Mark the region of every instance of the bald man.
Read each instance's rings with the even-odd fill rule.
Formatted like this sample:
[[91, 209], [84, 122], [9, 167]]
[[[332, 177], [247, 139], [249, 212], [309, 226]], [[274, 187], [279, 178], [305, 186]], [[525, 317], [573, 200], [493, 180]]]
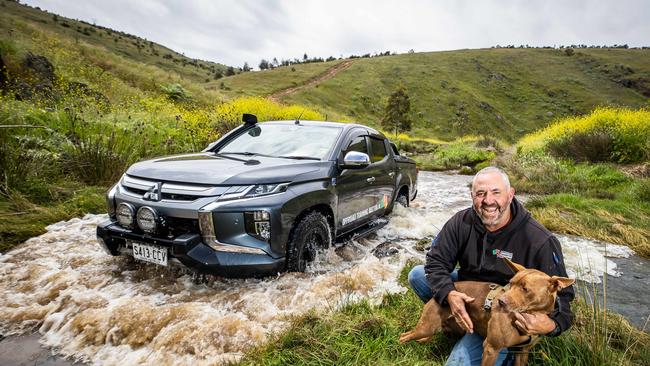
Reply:
[[[426, 263], [413, 268], [409, 274], [409, 284], [425, 304], [433, 297], [440, 305], [449, 306], [456, 320], [467, 332], [454, 347], [446, 365], [480, 365], [483, 351], [483, 338], [473, 332], [473, 325], [464, 305], [474, 299], [456, 290], [453, 281], [482, 281], [506, 285], [514, 275], [501, 258], [507, 258], [528, 268], [534, 268], [551, 275], [567, 277], [560, 244], [556, 237], [531, 217], [529, 212], [514, 198], [515, 190], [510, 185], [507, 173], [496, 167], [487, 167], [478, 172], [473, 179], [471, 188], [472, 206], [455, 214], [444, 226], [434, 240], [426, 258]], [[556, 336], [570, 327], [573, 317], [569, 303], [574, 297], [573, 286], [559, 291], [554, 312], [549, 315], [517, 314], [516, 325], [523, 334]], [[497, 359], [497, 365], [510, 365], [513, 359], [504, 348]]]

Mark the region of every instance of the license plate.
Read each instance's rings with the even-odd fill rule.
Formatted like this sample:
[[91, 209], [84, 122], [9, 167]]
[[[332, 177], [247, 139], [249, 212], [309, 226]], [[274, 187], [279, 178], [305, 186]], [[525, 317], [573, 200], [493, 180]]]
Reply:
[[137, 243], [133, 242], [133, 257], [136, 259], [160, 265], [167, 266], [168, 255], [167, 248], [152, 245], [141, 243]]

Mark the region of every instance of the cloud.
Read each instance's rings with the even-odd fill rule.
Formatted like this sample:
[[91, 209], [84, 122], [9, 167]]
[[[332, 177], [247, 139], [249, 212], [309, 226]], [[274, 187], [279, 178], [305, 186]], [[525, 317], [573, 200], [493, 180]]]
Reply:
[[505, 0], [476, 1], [460, 0], [436, 1], [412, 0], [399, 1], [289, 0], [241, 0], [237, 1], [215, 0], [163, 1], [147, 0], [133, 1], [125, 0], [72, 2], [65, 0], [26, 0], [28, 4], [69, 17], [83, 20], [147, 38], [189, 56], [239, 66], [246, 62], [256, 66], [260, 59], [286, 59], [301, 58], [303, 54], [322, 57], [390, 51], [405, 52], [411, 49], [426, 51], [489, 47], [498, 44], [527, 44], [536, 46], [570, 44], [628, 44], [632, 46], [649, 45], [650, 23], [645, 19], [650, 12], [650, 2], [640, 0], [598, 1], [527, 1]]

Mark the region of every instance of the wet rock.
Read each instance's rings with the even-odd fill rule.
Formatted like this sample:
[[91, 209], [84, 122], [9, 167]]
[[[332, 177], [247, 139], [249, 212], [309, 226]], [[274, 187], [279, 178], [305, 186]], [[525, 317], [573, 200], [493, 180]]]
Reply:
[[418, 240], [415, 244], [415, 249], [419, 251], [427, 251], [430, 247], [432, 242], [432, 238], [428, 237]]
[[392, 256], [398, 253], [403, 247], [398, 244], [396, 244], [389, 242], [385, 242], [380, 244], [371, 251], [373, 255], [378, 258], [382, 258]]
[[351, 242], [335, 249], [335, 253], [340, 257], [346, 261], [354, 261], [360, 259], [364, 257], [364, 253], [362, 249], [355, 245]]

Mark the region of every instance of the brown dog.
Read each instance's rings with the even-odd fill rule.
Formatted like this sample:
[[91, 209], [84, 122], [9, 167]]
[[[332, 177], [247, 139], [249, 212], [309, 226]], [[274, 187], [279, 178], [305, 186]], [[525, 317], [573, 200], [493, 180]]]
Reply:
[[[484, 309], [485, 301], [491, 291], [490, 283], [470, 281], [461, 281], [453, 283], [457, 290], [477, 299], [466, 305], [468, 313], [474, 325], [474, 330], [485, 339], [481, 366], [493, 366], [501, 349], [524, 344], [521, 352], [515, 356], [515, 365], [519, 366], [526, 365], [528, 360], [528, 352], [536, 342], [531, 342], [531, 336], [521, 334], [514, 324], [515, 320], [514, 312], [534, 314], [538, 313], [549, 314], [554, 308], [557, 291], [573, 284], [573, 279], [548, 275], [538, 270], [528, 269], [506, 259], [508, 266], [515, 272], [515, 276], [510, 280], [510, 288], [497, 290], [490, 310]], [[440, 306], [433, 298], [424, 307], [417, 325], [413, 330], [400, 334], [400, 344], [413, 340], [420, 342], [427, 342], [433, 334], [442, 329], [461, 334], [465, 332], [455, 321], [448, 306]]]

